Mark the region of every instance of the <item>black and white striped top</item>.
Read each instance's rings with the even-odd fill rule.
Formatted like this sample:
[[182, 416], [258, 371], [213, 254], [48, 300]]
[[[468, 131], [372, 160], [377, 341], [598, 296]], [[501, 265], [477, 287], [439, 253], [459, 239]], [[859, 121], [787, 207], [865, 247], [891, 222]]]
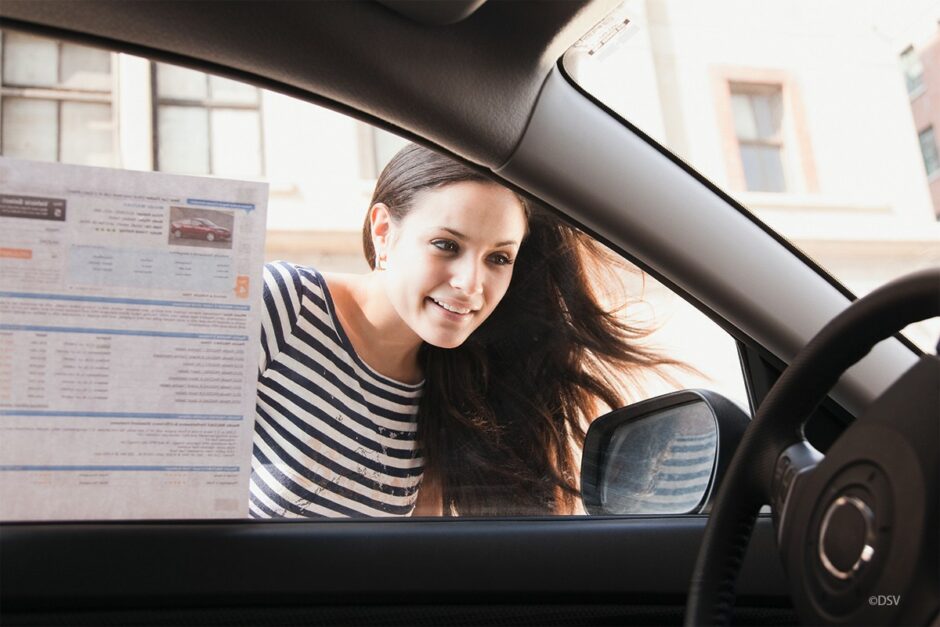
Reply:
[[423, 459], [416, 440], [416, 414], [423, 385], [407, 385], [377, 374], [358, 357], [341, 325], [325, 281], [315, 269], [277, 261], [264, 267], [264, 300], [249, 508], [251, 517], [307, 517], [404, 516], [412, 513], [423, 471]]

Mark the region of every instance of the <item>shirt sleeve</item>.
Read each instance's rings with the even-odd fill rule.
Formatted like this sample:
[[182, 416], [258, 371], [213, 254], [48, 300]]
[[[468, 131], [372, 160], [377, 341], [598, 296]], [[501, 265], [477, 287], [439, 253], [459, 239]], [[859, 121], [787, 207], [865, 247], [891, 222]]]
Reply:
[[263, 296], [261, 332], [261, 348], [259, 356], [259, 375], [264, 373], [271, 363], [285, 347], [288, 339], [294, 331], [302, 304], [301, 300], [303, 292], [300, 275], [296, 266], [287, 262], [279, 261], [264, 265]]

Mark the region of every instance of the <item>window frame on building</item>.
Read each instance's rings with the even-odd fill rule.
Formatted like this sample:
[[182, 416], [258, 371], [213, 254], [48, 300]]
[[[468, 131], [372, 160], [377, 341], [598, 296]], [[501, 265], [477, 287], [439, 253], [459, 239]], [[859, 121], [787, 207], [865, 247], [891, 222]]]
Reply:
[[[94, 48], [52, 38], [15, 33], [19, 37], [28, 37], [45, 40], [56, 45], [56, 62], [57, 80], [55, 85], [48, 85], [7, 82], [4, 66], [9, 35], [0, 29], [0, 154], [9, 156], [3, 142], [6, 134], [2, 132], [4, 113], [4, 100], [13, 98], [36, 102], [54, 102], [56, 109], [56, 137], [55, 162], [62, 162], [63, 150], [63, 106], [68, 103], [85, 103], [107, 105], [109, 110], [110, 130], [110, 167], [120, 167], [119, 130], [115, 80], [117, 68], [116, 53], [107, 50], [109, 62], [108, 89], [98, 89], [87, 87], [72, 87], [65, 85], [62, 78], [63, 50], [66, 45], [78, 48]], [[33, 155], [19, 158], [35, 159]]]
[[[402, 147], [407, 144], [407, 140], [375, 126], [360, 122], [357, 126], [357, 133], [360, 171], [362, 179], [372, 181], [376, 180], [383, 169], [392, 156]], [[383, 135], [386, 143], [399, 144], [392, 152], [383, 148]]]
[[938, 150], [933, 125], [929, 125], [918, 132], [918, 136], [920, 148], [927, 176], [932, 179], [940, 176], [940, 153]]
[[[212, 77], [223, 78], [216, 75], [196, 70], [189, 70], [202, 74], [206, 82], [206, 98], [184, 98], [164, 95], [160, 92], [158, 76], [158, 66], [181, 67], [150, 60], [151, 99], [152, 157], [153, 170], [204, 176], [227, 176], [237, 178], [250, 178], [261, 179], [266, 176], [266, 162], [263, 108], [263, 90], [240, 81], [236, 81], [255, 90], [256, 96], [254, 103], [213, 97], [210, 81]], [[172, 169], [166, 170], [160, 159], [160, 106], [171, 106], [203, 109], [207, 110], [206, 139], [208, 169], [204, 172], [178, 172]], [[251, 111], [256, 113], [258, 137], [258, 171], [251, 173], [228, 173], [217, 169], [214, 157], [212, 111]]]
[[912, 100], [924, 93], [926, 89], [924, 81], [924, 70], [922, 62], [919, 55], [912, 44], [900, 53], [900, 59], [905, 79], [908, 96]]
[[[772, 84], [732, 82], [729, 86], [732, 102], [732, 110], [735, 117], [735, 136], [739, 150], [739, 154], [745, 174], [745, 183], [747, 191], [761, 191], [783, 193], [789, 191], [786, 163], [783, 118], [782, 85]], [[764, 170], [769, 163], [756, 164], [761, 172], [760, 181], [750, 180], [744, 150], [748, 148], [757, 149], [774, 153], [776, 160], [775, 166], [780, 169], [772, 175]], [[779, 118], [772, 126], [776, 126], [771, 133], [762, 133], [756, 103], [757, 98], [767, 100], [767, 107], [779, 109]], [[746, 99], [748, 111], [754, 134], [744, 135], [740, 128], [734, 106], [735, 99]], [[767, 189], [773, 179], [779, 179], [780, 188]]]
[[733, 107], [733, 96], [736, 91], [744, 90], [767, 91], [779, 89], [782, 109], [781, 135], [775, 141], [781, 148], [786, 189], [783, 194], [817, 193], [820, 189], [804, 110], [798, 84], [788, 72], [772, 69], [731, 66], [712, 67], [711, 76], [717, 128], [727, 174], [727, 189], [732, 192], [757, 193], [774, 193], [749, 190], [741, 153], [741, 142], [736, 129]]

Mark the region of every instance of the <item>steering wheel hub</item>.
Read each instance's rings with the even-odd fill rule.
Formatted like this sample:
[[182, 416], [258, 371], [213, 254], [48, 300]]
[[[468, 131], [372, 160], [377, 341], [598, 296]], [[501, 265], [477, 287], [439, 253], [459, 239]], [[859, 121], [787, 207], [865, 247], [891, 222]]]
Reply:
[[875, 552], [875, 519], [874, 514], [866, 502], [857, 496], [847, 496], [843, 495], [832, 501], [823, 517], [820, 533], [819, 550], [819, 559], [827, 572], [838, 579], [845, 580], [852, 578], [866, 565], [870, 562]]

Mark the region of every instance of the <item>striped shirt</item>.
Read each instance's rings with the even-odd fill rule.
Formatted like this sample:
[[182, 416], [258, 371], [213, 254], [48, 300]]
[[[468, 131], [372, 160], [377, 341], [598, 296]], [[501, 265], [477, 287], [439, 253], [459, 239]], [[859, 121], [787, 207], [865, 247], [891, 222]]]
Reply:
[[295, 517], [407, 516], [413, 511], [423, 472], [423, 459], [416, 440], [416, 414], [423, 384], [409, 385], [389, 379], [374, 371], [358, 357], [339, 321], [326, 281], [316, 270], [283, 262], [265, 265], [260, 359], [249, 506], [252, 518]]

